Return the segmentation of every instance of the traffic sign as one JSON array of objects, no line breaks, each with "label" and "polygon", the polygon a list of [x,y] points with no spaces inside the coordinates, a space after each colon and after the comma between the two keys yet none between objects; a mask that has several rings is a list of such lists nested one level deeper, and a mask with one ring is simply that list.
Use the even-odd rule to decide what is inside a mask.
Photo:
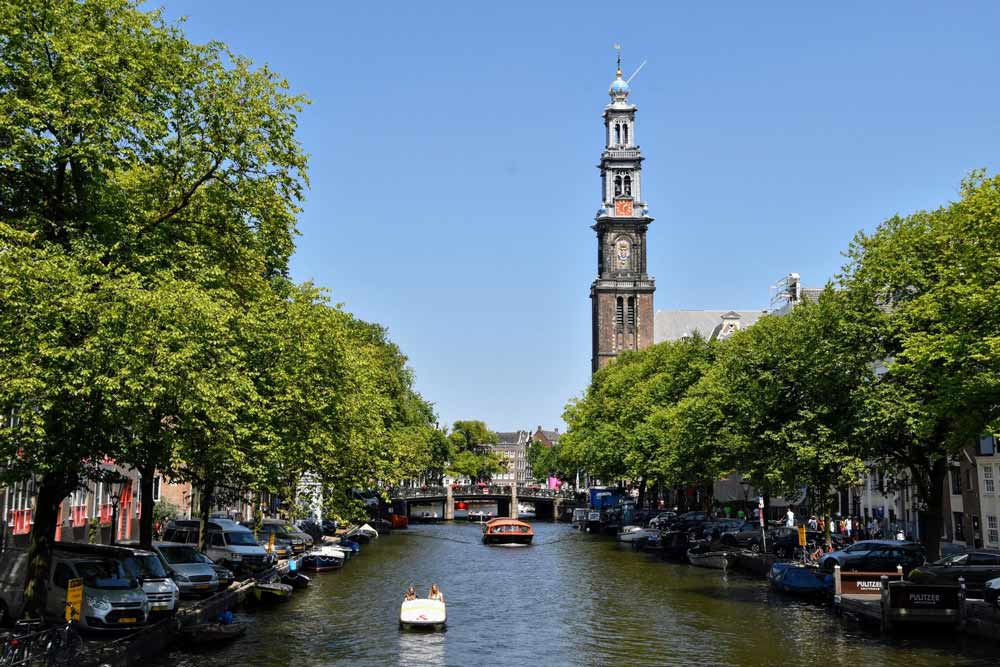
[{"label": "traffic sign", "polygon": [[67,622],[73,621],[81,618],[83,594],[83,582],[82,578],[74,578],[69,580],[67,588],[66,601],[65,618]]}]

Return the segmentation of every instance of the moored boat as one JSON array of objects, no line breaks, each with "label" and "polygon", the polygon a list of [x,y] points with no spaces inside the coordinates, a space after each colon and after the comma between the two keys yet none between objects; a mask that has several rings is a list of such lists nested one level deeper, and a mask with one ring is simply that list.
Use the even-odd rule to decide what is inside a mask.
[{"label": "moored boat", "polygon": [[511,544],[522,545],[530,545],[534,535],[532,525],[516,519],[497,518],[486,523],[483,528],[483,543],[489,545],[507,545]]},{"label": "moored boat", "polygon": [[293,587],[287,584],[274,582],[257,582],[253,589],[253,597],[260,602],[271,602],[286,601],[290,599],[293,591]]},{"label": "moored boat", "polygon": [[730,562],[731,553],[726,551],[712,551],[702,550],[698,547],[694,547],[688,550],[687,555],[689,561],[693,566],[726,570]]},{"label": "moored boat", "polygon": [[396,513],[389,515],[389,518],[392,529],[396,530],[408,528],[409,520],[405,515]]},{"label": "moored boat", "polygon": [[817,567],[799,563],[785,562],[773,563],[767,577],[772,588],[785,593],[802,596],[817,596],[824,595],[827,591],[825,579],[827,575]]},{"label": "moored boat", "polygon": [[322,546],[312,550],[304,555],[302,559],[302,568],[308,570],[318,572],[328,571],[342,567],[347,557],[342,549],[332,546]]},{"label": "moored boat", "polygon": [[643,528],[639,526],[625,526],[617,535],[617,540],[621,542],[634,542],[642,540],[658,539],[660,535],[660,531],[650,528]]},{"label": "moored boat", "polygon": [[427,599],[403,600],[400,611],[400,625],[401,629],[424,630],[443,630],[447,622],[446,606],[443,601]]},{"label": "moored boat", "polygon": [[209,644],[217,644],[231,641],[244,635],[248,626],[244,623],[200,623],[192,625],[183,626],[179,628],[177,637],[185,643],[190,643],[202,645]]},{"label": "moored boat", "polygon": [[471,522],[484,523],[494,519],[492,512],[481,510],[470,510],[467,515],[467,519]]},{"label": "moored boat", "polygon": [[584,531],[586,528],[588,509],[586,508],[575,508],[572,512],[572,516],[571,521],[573,526],[580,531]]}]

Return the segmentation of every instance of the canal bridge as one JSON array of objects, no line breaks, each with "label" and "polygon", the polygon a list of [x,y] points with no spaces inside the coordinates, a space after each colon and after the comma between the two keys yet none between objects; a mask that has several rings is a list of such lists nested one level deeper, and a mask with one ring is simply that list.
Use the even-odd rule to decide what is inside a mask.
[{"label": "canal bridge", "polygon": [[518,517],[518,502],[534,504],[536,519],[557,519],[563,510],[575,506],[576,494],[572,491],[555,490],[532,485],[490,484],[460,485],[453,484],[444,486],[401,487],[390,490],[390,497],[395,512],[409,516],[414,505],[441,505],[439,516],[445,520],[454,520],[455,502],[482,503],[497,503],[497,516]]}]

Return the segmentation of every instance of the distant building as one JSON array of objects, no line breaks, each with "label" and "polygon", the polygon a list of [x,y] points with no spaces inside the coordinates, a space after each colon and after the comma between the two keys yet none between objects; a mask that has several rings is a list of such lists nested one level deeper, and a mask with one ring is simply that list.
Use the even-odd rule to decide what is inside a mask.
[{"label": "distant building", "polygon": [[518,430],[513,432],[498,432],[498,443],[490,447],[494,452],[500,454],[507,463],[507,472],[492,476],[495,483],[517,484],[527,484],[531,479],[531,473],[527,458],[527,449],[530,439],[529,431]]},{"label": "distant building", "polygon": [[654,341],[658,343],[667,341],[678,340],[698,334],[707,340],[724,339],[741,329],[748,327],[757,322],[768,311],[760,310],[658,310],[654,317]]},{"label": "distant building", "polygon": [[560,438],[559,428],[550,431],[545,430],[539,425],[536,430],[531,436],[531,440],[534,442],[541,442],[549,446],[557,444]]}]

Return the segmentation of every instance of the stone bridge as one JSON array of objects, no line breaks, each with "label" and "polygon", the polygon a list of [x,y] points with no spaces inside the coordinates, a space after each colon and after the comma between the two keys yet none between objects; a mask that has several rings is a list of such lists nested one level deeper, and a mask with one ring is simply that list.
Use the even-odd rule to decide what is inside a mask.
[{"label": "stone bridge", "polygon": [[497,504],[497,516],[517,517],[519,502],[532,503],[535,507],[536,518],[557,519],[563,509],[575,505],[576,494],[571,491],[554,490],[532,485],[466,485],[428,486],[392,489],[389,494],[395,511],[410,516],[412,506],[417,504],[424,505],[440,504],[442,509],[438,517],[453,521],[456,501],[475,502],[491,502]]}]

